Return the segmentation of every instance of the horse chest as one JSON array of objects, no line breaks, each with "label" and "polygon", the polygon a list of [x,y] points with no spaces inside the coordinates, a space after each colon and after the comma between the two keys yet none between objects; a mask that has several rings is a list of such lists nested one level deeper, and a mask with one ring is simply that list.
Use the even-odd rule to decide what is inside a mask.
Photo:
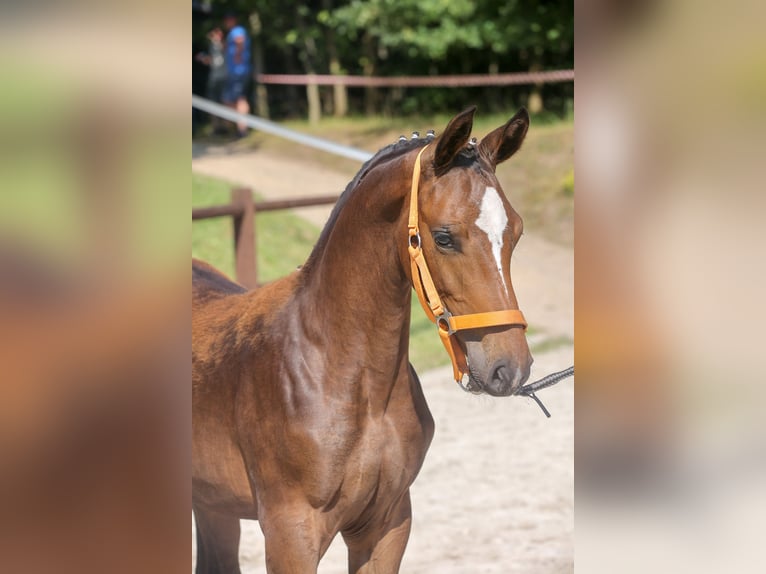
[{"label": "horse chest", "polygon": [[398,424],[394,421],[382,420],[369,425],[362,433],[352,452],[348,453],[343,465],[344,469],[340,491],[341,499],[346,501],[350,515],[359,514],[366,508],[377,505],[386,505],[398,499],[412,484],[423,461],[428,444],[427,435],[417,421],[410,421],[406,424]]},{"label": "horse chest", "polygon": [[[250,437],[256,464],[252,469],[257,487],[265,492],[280,491],[283,498],[307,500],[314,509],[322,509],[329,520],[342,524],[357,520],[372,508],[385,508],[398,500],[413,482],[421,466],[433,432],[433,423],[421,393],[413,393],[409,373],[384,397],[357,392],[360,387],[373,389],[375,385],[356,377],[352,393],[326,391],[334,379],[321,378],[324,369],[301,370],[302,364],[292,357],[283,370],[274,373],[274,379],[286,381],[279,385],[280,393],[270,394],[264,392],[251,403],[259,411],[250,419],[259,421],[258,428],[242,428]],[[256,391],[268,389],[268,385],[255,385]]]}]

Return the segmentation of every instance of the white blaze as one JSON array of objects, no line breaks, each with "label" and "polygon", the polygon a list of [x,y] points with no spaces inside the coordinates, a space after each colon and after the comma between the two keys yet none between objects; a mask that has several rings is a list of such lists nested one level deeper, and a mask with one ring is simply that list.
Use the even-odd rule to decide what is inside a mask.
[{"label": "white blaze", "polygon": [[503,203],[497,190],[493,187],[487,187],[481,203],[479,216],[476,221],[477,227],[486,233],[491,245],[492,251],[501,280],[506,291],[508,293],[507,285],[505,284],[503,272],[501,254],[502,252],[504,231],[507,225],[508,219]]}]

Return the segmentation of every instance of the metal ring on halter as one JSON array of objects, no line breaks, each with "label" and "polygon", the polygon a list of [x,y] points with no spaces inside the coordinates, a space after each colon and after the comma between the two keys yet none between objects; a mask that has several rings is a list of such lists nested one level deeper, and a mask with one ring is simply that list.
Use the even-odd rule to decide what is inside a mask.
[{"label": "metal ring on halter", "polygon": [[[421,237],[419,231],[418,231],[413,234],[411,233],[409,237],[409,242],[411,247],[417,249],[421,248]],[[413,243],[413,239],[415,240]]]},{"label": "metal ring on halter", "polygon": [[449,336],[453,334],[457,331],[452,328],[449,320],[453,315],[445,308],[443,313],[435,318],[435,321],[438,328],[446,331]]}]

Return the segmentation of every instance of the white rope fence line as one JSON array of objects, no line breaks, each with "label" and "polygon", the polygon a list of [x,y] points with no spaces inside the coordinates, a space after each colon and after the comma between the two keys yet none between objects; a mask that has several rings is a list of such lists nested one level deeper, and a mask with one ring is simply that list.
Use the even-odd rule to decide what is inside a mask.
[{"label": "white rope fence line", "polygon": [[192,106],[213,115],[230,121],[243,123],[251,128],[333,154],[357,161],[364,162],[371,158],[374,154],[364,150],[340,144],[321,138],[301,133],[281,126],[268,120],[247,114],[241,114],[227,107],[196,95],[192,95]]}]

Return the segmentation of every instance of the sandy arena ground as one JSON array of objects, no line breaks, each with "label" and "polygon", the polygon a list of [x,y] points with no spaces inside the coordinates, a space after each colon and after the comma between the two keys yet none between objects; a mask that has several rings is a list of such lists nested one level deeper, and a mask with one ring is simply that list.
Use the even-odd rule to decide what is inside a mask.
[{"label": "sandy arena ground", "polygon": [[[573,572],[573,378],[539,394],[553,417],[548,420],[532,399],[476,397],[464,393],[452,380],[450,367],[419,374],[436,424],[436,433],[421,473],[412,488],[413,529],[400,572],[416,574],[553,574]],[[520,305],[530,323],[543,332],[534,337],[538,341],[559,337],[573,338],[573,252],[526,234],[513,257],[513,279]],[[210,150],[195,145],[192,170],[255,188],[266,197],[297,195],[339,193],[347,183],[347,177],[321,168],[290,169],[288,161],[261,152],[229,153],[225,148]],[[242,521],[240,560],[242,573],[265,573],[262,536],[257,521]],[[573,364],[573,346],[567,345],[536,355],[531,380]],[[338,536],[319,566],[320,574],[346,573],[344,541]],[[328,208],[312,208],[300,214],[321,226]]]}]

